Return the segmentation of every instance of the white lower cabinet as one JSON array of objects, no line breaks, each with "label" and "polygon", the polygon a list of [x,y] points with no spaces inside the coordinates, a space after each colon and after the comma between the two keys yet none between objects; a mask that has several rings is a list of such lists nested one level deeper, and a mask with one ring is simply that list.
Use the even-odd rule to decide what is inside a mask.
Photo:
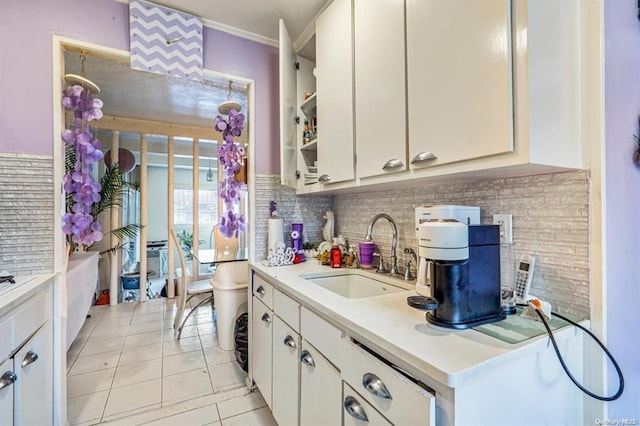
[{"label": "white lower cabinet", "polygon": [[344,413],[344,421],[343,423],[345,426],[350,425],[358,426],[362,425],[381,426],[393,425],[372,407],[367,401],[345,382],[343,391],[344,397],[344,401],[343,405]]},{"label": "white lower cabinet", "polygon": [[53,401],[53,367],[52,330],[51,323],[47,322],[38,331],[14,356],[14,371],[16,375],[15,390],[16,394],[14,420],[16,425],[45,425],[50,423],[53,415],[52,407]]},{"label": "white lower cabinet", "polygon": [[0,425],[4,426],[13,424],[14,402],[14,393],[16,376],[13,370],[13,360],[11,357],[0,364]]},{"label": "white lower cabinet", "polygon": [[300,425],[340,425],[342,421],[341,402],[342,404],[341,391],[342,381],[339,371],[316,349],[303,339],[300,361],[301,365],[300,376]]},{"label": "white lower cabinet", "polygon": [[273,326],[272,328],[273,316],[272,311],[268,308],[254,296],[252,302],[253,315],[252,316],[252,363],[253,379],[260,390],[263,397],[270,408],[273,409],[272,398],[272,336]]},{"label": "white lower cabinet", "polygon": [[300,336],[275,314],[273,320],[273,369],[272,392],[272,410],[274,418],[280,426],[298,425],[300,392],[299,386],[300,368],[299,364],[300,354]]}]

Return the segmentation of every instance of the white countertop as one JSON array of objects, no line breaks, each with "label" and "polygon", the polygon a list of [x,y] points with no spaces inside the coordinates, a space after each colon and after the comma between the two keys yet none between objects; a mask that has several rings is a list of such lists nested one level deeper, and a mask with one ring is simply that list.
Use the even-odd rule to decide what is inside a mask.
[{"label": "white countertop", "polygon": [[17,301],[47,281],[54,277],[54,274],[43,274],[39,275],[19,276],[14,277],[15,285],[7,282],[0,284],[0,311],[12,306]]},{"label": "white countertop", "polygon": [[[454,330],[432,325],[425,321],[425,312],[410,308],[406,302],[407,296],[416,294],[413,289],[397,293],[360,299],[345,298],[300,277],[301,274],[346,272],[348,269],[335,269],[320,265],[314,260],[297,265],[274,267],[268,267],[256,262],[251,263],[251,268],[263,278],[284,292],[292,296],[354,337],[362,338],[386,352],[400,359],[415,369],[449,387],[458,386],[482,371],[528,351],[537,351],[547,348],[548,338],[546,334],[518,344],[510,344],[471,329],[463,330]],[[575,327],[567,327],[555,333],[556,339],[560,341],[577,333]],[[412,288],[410,283],[394,280],[398,284]],[[376,279],[382,278],[376,274]]]}]

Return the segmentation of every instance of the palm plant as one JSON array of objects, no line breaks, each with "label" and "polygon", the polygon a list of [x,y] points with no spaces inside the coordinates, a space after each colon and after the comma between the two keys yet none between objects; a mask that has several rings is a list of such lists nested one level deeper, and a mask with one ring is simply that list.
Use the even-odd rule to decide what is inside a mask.
[{"label": "palm plant", "polygon": [[[138,189],[139,184],[127,182],[124,178],[124,176],[116,164],[107,167],[104,174],[100,180],[101,189],[99,190],[100,200],[95,203],[91,206],[91,215],[96,221],[101,214],[108,211],[113,207],[118,207],[122,208],[124,199],[130,188]],[[118,241],[116,245],[105,250],[100,251],[100,254],[106,254],[110,256],[120,250],[127,250],[125,246],[125,239],[133,239],[138,235],[141,228],[139,224],[130,224],[125,226],[113,229],[107,233],[116,236]],[[65,166],[67,171],[73,170],[76,160],[76,151],[69,145],[65,151]],[[67,194],[66,201],[67,211],[72,204],[71,194]]]}]

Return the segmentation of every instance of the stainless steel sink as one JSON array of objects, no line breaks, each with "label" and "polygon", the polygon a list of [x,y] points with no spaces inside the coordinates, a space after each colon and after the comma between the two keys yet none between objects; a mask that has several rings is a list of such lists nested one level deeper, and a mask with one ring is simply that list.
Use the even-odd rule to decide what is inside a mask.
[{"label": "stainless steel sink", "polygon": [[301,277],[345,298],[365,298],[405,291],[411,289],[408,284],[404,285],[400,283],[390,283],[394,279],[356,271],[335,271],[337,272],[301,275]]}]

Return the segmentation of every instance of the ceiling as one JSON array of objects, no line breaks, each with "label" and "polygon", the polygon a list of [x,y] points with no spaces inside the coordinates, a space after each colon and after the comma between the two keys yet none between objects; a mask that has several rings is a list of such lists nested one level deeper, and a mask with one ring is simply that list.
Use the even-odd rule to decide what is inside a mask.
[{"label": "ceiling", "polygon": [[[103,113],[108,115],[203,127],[213,127],[219,104],[227,100],[229,96],[228,81],[220,78],[209,76],[199,81],[182,79],[156,74],[132,70],[128,61],[93,55],[89,52],[85,61],[85,76],[100,87],[101,91],[96,97],[103,101]],[[65,53],[65,73],[81,75],[80,51],[70,50]],[[239,82],[232,82],[231,99],[241,103],[243,112],[247,112],[246,84]]]},{"label": "ceiling", "polygon": [[[153,0],[152,3],[183,11],[203,18],[205,26],[222,30],[227,32],[273,45],[277,45],[279,29],[278,19],[283,19],[291,37],[294,42],[300,38],[307,39],[314,32],[311,26],[317,16],[330,0],[200,0]],[[115,0],[122,3],[129,3],[129,0]]]},{"label": "ceiling", "polygon": [[[103,52],[88,52],[85,62],[85,76],[100,87],[102,92],[95,96],[104,102],[103,113],[108,115],[203,127],[213,127],[218,105],[229,98],[228,80],[207,73],[201,81],[181,79],[150,73],[131,70],[128,59],[105,56]],[[277,45],[278,35],[278,22],[280,18],[284,20],[292,40],[304,41],[301,56],[315,57],[312,23],[329,0],[160,0],[152,2],[203,17],[204,25],[267,44]],[[80,49],[70,48],[65,54],[65,73],[81,75]],[[241,103],[243,112],[247,111],[246,83],[234,81],[232,85],[231,99]],[[127,4],[130,0],[114,0]]]}]

